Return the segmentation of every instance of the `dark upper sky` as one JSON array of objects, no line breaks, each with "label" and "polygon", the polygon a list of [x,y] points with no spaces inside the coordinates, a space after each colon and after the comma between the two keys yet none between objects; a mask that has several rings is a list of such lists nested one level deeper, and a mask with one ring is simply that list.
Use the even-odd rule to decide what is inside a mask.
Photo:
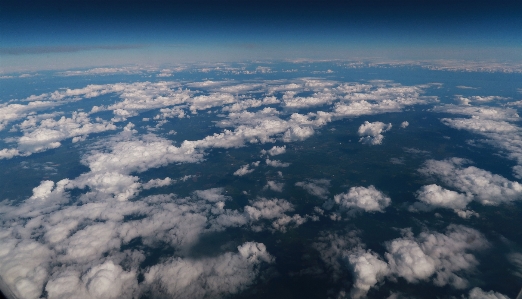
[{"label": "dark upper sky", "polygon": [[59,53],[97,52],[101,56],[109,52],[119,52],[123,55],[146,55],[147,49],[156,51],[158,57],[169,53],[186,60],[204,60],[209,57],[228,60],[232,57],[253,59],[262,58],[292,59],[298,57],[321,58],[349,58],[348,51],[354,55],[386,56],[388,52],[400,58],[431,58],[426,53],[439,53],[432,58],[460,58],[472,55],[484,55],[495,59],[495,49],[503,48],[498,59],[521,59],[517,53],[522,47],[522,5],[514,1],[280,1],[216,1],[3,1],[0,17],[1,43],[0,53],[3,64],[10,66],[19,62],[12,56],[37,55]]}]

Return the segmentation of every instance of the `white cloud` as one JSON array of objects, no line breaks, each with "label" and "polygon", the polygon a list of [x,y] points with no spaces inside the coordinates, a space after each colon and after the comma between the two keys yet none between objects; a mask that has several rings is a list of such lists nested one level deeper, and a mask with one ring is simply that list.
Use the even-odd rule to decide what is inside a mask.
[{"label": "white cloud", "polygon": [[167,186],[172,184],[176,182],[176,181],[168,177],[164,178],[166,179],[152,179],[142,185],[142,188],[145,189],[149,189]]},{"label": "white cloud", "polygon": [[519,277],[522,278],[522,253],[518,253],[516,252],[508,255],[508,260],[513,264],[515,268],[513,272],[512,272],[514,275]]},{"label": "white cloud", "polygon": [[266,164],[273,167],[287,167],[291,164],[290,163],[286,163],[276,160],[271,160],[267,158],[266,160]]},{"label": "white cloud", "polygon": [[301,187],[307,191],[309,193],[322,199],[327,199],[327,198],[329,194],[328,188],[330,187],[330,180],[323,179],[320,179],[316,180],[309,180],[305,182],[298,182],[294,185]]},{"label": "white cloud", "polygon": [[257,161],[250,164],[247,164],[242,166],[232,174],[239,176],[243,176],[247,174],[251,173],[255,170],[248,167],[252,166],[255,167],[259,166],[260,162],[261,161]]},{"label": "white cloud", "polygon": [[[294,206],[289,202],[283,199],[273,199],[259,198],[258,200],[250,202],[250,205],[245,206],[244,211],[251,222],[262,220],[262,219],[273,220],[272,225],[273,229],[285,232],[288,226],[296,227],[306,222],[308,218],[304,218],[297,214],[291,217],[284,213],[294,211]],[[257,225],[257,229],[261,230],[263,228]]]},{"label": "white cloud", "polygon": [[16,156],[19,156],[24,154],[20,153],[18,149],[3,149],[1,150],[0,151],[0,159],[10,159]]},{"label": "white cloud", "polygon": [[42,120],[39,125],[33,126],[23,126],[24,135],[18,139],[18,149],[25,152],[25,155],[50,149],[60,146],[60,141],[69,138],[82,136],[84,138],[88,135],[94,133],[98,133],[116,129],[115,124],[101,120],[92,124],[87,114],[82,112],[74,112],[70,119],[63,116],[58,120],[50,119]]},{"label": "white cloud", "polygon": [[[221,188],[195,191],[188,197],[181,198],[172,194],[151,196],[129,201],[143,189],[167,186],[175,181],[170,178],[141,181],[140,172],[174,163],[194,163],[202,161],[205,149],[239,147],[249,143],[272,143],[277,140],[287,142],[303,140],[313,135],[317,129],[333,120],[355,116],[398,111],[409,105],[427,102],[428,98],[420,96],[423,87],[402,86],[388,82],[372,82],[363,86],[309,78],[290,81],[238,84],[227,82],[192,84],[207,89],[211,93],[182,89],[187,85],[177,82],[142,82],[127,84],[90,85],[80,89],[65,89],[24,99],[28,104],[0,104],[0,130],[12,122],[28,118],[14,127],[25,134],[19,141],[19,148],[0,150],[0,159],[60,146],[62,141],[70,137],[73,142],[83,141],[90,134],[115,129],[113,122],[90,118],[91,114],[112,110],[114,123],[153,109],[146,118],[156,115],[158,131],[169,117],[185,118],[188,110],[192,112],[215,108],[228,113],[216,124],[223,132],[176,146],[170,141],[152,134],[140,136],[129,122],[118,135],[97,142],[88,149],[81,162],[91,170],[75,178],[58,181],[44,181],[33,189],[33,196],[17,206],[1,202],[2,229],[0,233],[0,275],[19,297],[39,298],[46,289],[49,298],[130,298],[144,289],[154,295],[189,297],[205,296],[210,297],[236,293],[250,285],[258,274],[262,263],[274,261],[261,243],[246,243],[239,247],[239,253],[226,253],[213,258],[191,259],[185,255],[203,233],[221,231],[228,227],[242,227],[246,229],[280,231],[299,226],[313,217],[294,214],[294,206],[287,200],[256,198],[242,210],[225,209],[225,202],[230,199]],[[374,252],[364,251],[352,259],[352,269],[361,292],[367,290],[385,274],[378,267],[383,263]],[[122,247],[134,241],[142,242],[145,248],[157,248],[157,243],[172,246],[172,258],[146,269],[145,286],[137,283],[138,266],[146,257],[137,249],[123,251]],[[81,112],[55,120],[59,114],[30,114],[64,104],[111,93],[120,98],[119,102],[92,107],[90,114]],[[372,187],[354,197],[349,195],[353,188],[337,203],[345,210],[383,211],[390,200]],[[334,112],[319,111],[302,114],[267,107],[252,113],[245,110],[274,104],[284,107],[310,107],[324,104]],[[324,198],[328,197],[328,180],[310,180],[297,183],[311,194]],[[281,93],[286,91],[307,92],[312,96],[300,97],[287,93],[281,105]],[[281,146],[267,151],[271,155],[283,153],[287,147]],[[272,166],[288,166],[288,163],[267,159],[266,163]],[[270,96],[261,99],[252,98],[251,91],[262,92]],[[257,167],[260,162],[253,162],[250,167]],[[364,268],[365,263],[371,264],[372,268]],[[281,189],[273,180],[273,187]],[[98,69],[102,72],[114,71]]]},{"label": "white cloud", "polygon": [[314,243],[314,247],[319,251],[321,258],[329,268],[335,282],[344,276],[344,271],[351,271],[353,279],[353,286],[350,292],[351,298],[364,298],[369,290],[382,284],[386,278],[394,281],[398,277],[404,278],[408,283],[417,283],[421,281],[430,281],[439,286],[450,285],[455,288],[462,289],[467,287],[466,273],[473,273],[478,263],[475,257],[469,252],[487,248],[489,244],[482,234],[473,229],[456,225],[450,225],[444,233],[424,231],[415,238],[411,232],[404,237],[392,240],[386,243],[387,252],[385,254],[386,262],[376,253],[363,247],[365,246],[357,236],[358,231],[351,231],[345,235],[327,234],[320,238],[320,242]]},{"label": "white cloud", "polygon": [[456,288],[461,289],[467,287],[467,280],[458,274],[473,270],[478,264],[476,258],[468,251],[484,249],[488,246],[488,242],[481,233],[473,229],[462,226],[450,225],[445,234],[424,232],[420,234],[417,238],[406,237],[393,240],[387,243],[386,247],[388,252],[385,255],[393,275],[404,278],[408,283],[415,283],[421,280],[426,280],[431,279],[435,285],[441,286],[450,285]]},{"label": "white cloud", "polygon": [[359,136],[364,136],[360,138],[359,142],[366,144],[373,145],[377,145],[381,144],[384,137],[381,133],[383,133],[390,130],[392,126],[391,123],[387,124],[387,125],[381,122],[375,122],[371,123],[366,121],[359,127],[358,132]]},{"label": "white cloud", "polygon": [[[484,205],[495,205],[520,199],[522,194],[522,185],[517,182],[510,181],[503,177],[473,166],[463,167],[463,165],[470,162],[467,160],[455,158],[440,161],[432,160],[426,161],[423,167],[419,170],[422,174],[435,177],[447,185],[463,193]],[[464,203],[462,197],[460,203]]]},{"label": "white cloud", "polygon": [[470,131],[476,133],[501,133],[516,132],[520,131],[520,128],[507,122],[503,121],[491,120],[487,119],[473,118],[468,119],[460,118],[452,119],[444,118],[440,120],[446,125],[456,129]]},{"label": "white cloud", "polygon": [[347,253],[347,259],[355,281],[351,290],[351,298],[362,298],[366,297],[368,291],[389,274],[390,270],[387,263],[380,259],[377,254],[370,251],[357,250]]},{"label": "white cloud", "polygon": [[437,207],[447,208],[457,210],[461,209],[465,209],[468,203],[472,201],[473,197],[443,188],[435,184],[430,185],[422,186],[421,189],[416,192],[417,199],[426,204],[430,206]]},{"label": "white cloud", "polygon": [[508,299],[510,298],[500,293],[492,291],[486,292],[481,289],[477,287],[476,287],[469,291],[469,299]]},{"label": "white cloud", "polygon": [[148,286],[148,291],[155,297],[184,298],[198,298],[219,297],[237,293],[252,284],[258,274],[263,263],[272,263],[275,259],[266,251],[266,247],[262,243],[248,242],[238,247],[238,253],[226,253],[216,257],[197,260],[186,258],[177,258],[151,267],[145,274],[145,282]]},{"label": "white cloud", "polygon": [[403,121],[400,126],[401,128],[405,128],[409,126],[409,122],[407,121]]},{"label": "white cloud", "polygon": [[433,108],[433,112],[441,112],[455,114],[459,114],[477,117],[481,119],[501,120],[508,121],[516,121],[520,118],[516,110],[511,108],[485,107],[466,107],[451,105],[445,105],[443,106],[437,106]]},{"label": "white cloud", "polygon": [[4,231],[0,236],[0,273],[2,278],[15,296],[19,298],[23,298],[34,299],[39,298],[49,272],[49,261],[53,256],[53,252],[46,246],[32,240],[24,240],[9,238],[10,231]]},{"label": "white cloud", "polygon": [[324,91],[315,93],[309,97],[294,97],[295,92],[291,91],[287,91],[283,97],[283,104],[285,108],[299,109],[304,108],[319,106],[327,104],[331,104],[334,101],[338,99],[335,94],[326,90]]},{"label": "white cloud", "polygon": [[383,212],[386,207],[390,205],[391,199],[371,185],[372,186],[366,187],[353,187],[346,193],[338,194],[334,196],[334,202],[338,205],[341,212],[346,211],[356,212],[362,210],[368,212]]},{"label": "white cloud", "polygon": [[194,191],[194,195],[204,200],[211,202],[217,202],[224,201],[232,199],[231,198],[222,194],[224,190],[224,188],[210,188],[212,189]]},{"label": "white cloud", "polygon": [[262,154],[266,154],[267,153],[272,156],[283,154],[286,152],[286,145],[280,147],[276,146],[273,147],[269,150],[268,151],[264,150],[261,151]]},{"label": "white cloud", "polygon": [[80,277],[80,273],[73,271],[67,271],[61,273],[49,281],[46,286],[46,290],[49,298],[65,299],[68,298],[89,299],[100,298],[129,298],[136,297],[139,291],[136,271],[132,270],[128,272],[123,270],[121,266],[114,264],[111,260],[104,263],[93,267],[86,273]]},{"label": "white cloud", "polygon": [[472,96],[470,97],[456,96],[455,100],[459,102],[463,105],[470,105],[471,102],[475,102],[482,103],[501,100],[506,100],[510,98],[508,98],[497,96]]},{"label": "white cloud", "polygon": [[517,111],[511,108],[477,107],[459,107],[451,105],[446,105],[441,107],[435,107],[433,111],[440,112],[447,112],[455,114],[463,114],[472,116],[468,119],[459,118],[453,119],[445,118],[440,120],[445,124],[456,129],[463,130],[467,130],[473,133],[479,134],[487,138],[479,141],[500,149],[502,154],[516,161],[518,165],[513,167],[513,173],[515,177],[522,178],[521,172],[522,156],[522,141],[521,134],[522,130],[514,124],[508,123],[517,121],[520,119]]},{"label": "white cloud", "polygon": [[266,188],[267,188],[274,191],[278,192],[282,192],[283,191],[284,183],[278,183],[274,181],[267,181],[267,183]]}]

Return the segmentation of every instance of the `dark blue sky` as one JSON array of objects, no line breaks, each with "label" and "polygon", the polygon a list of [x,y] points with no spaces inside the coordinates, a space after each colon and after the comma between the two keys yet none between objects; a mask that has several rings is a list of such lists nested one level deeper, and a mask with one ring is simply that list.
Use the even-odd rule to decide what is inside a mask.
[{"label": "dark blue sky", "polygon": [[212,60],[255,59],[287,59],[306,58],[321,59],[375,57],[410,59],[468,58],[473,59],[522,60],[522,5],[514,1],[283,1],[222,1],[203,1],[4,1],[0,13],[1,62],[5,71],[26,64],[41,68],[62,68],[139,62],[145,60],[152,63]]}]

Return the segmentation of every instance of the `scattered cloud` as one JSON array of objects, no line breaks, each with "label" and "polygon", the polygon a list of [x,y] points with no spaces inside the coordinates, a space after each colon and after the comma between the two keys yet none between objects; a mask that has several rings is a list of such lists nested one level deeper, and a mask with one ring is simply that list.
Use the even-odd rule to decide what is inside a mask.
[{"label": "scattered cloud", "polygon": [[267,252],[264,243],[247,242],[238,247],[238,253],[226,253],[216,257],[197,260],[186,258],[175,258],[149,268],[144,275],[147,292],[156,297],[183,298],[198,298],[219,297],[240,292],[253,283],[263,264],[274,262],[274,258]]},{"label": "scattered cloud", "polygon": [[[465,167],[463,166],[472,162],[468,160],[457,158],[453,158],[440,161],[434,160],[427,160],[419,172],[427,176],[431,176],[439,180],[448,186],[456,189],[465,195],[459,195],[451,192],[449,193],[433,185],[420,191],[421,197],[430,202],[436,202],[438,197],[434,194],[444,193],[451,196],[454,201],[452,204],[446,203],[446,205],[454,205],[454,207],[463,207],[468,198],[475,200],[484,205],[496,205],[507,202],[518,200],[522,192],[522,186],[518,182],[510,181],[503,177],[473,166]],[[436,192],[432,194],[433,198],[428,200],[430,189]],[[439,202],[439,205],[443,203]]]},{"label": "scattered cloud", "polygon": [[318,179],[316,180],[312,179],[304,182],[297,182],[295,185],[304,189],[309,193],[322,199],[327,199],[327,198],[329,194],[328,188],[330,187],[330,180],[324,179]]},{"label": "scattered cloud", "polygon": [[273,167],[287,167],[291,164],[290,163],[286,163],[276,160],[271,160],[267,158],[266,160],[266,164]]},{"label": "scattered cloud", "polygon": [[358,135],[362,136],[358,141],[364,144],[374,145],[378,145],[382,144],[384,137],[381,133],[383,133],[390,130],[392,126],[391,123],[387,124],[387,125],[381,122],[375,122],[371,123],[365,120],[365,123],[360,126],[358,130]]},{"label": "scattered cloud", "polygon": [[351,187],[348,192],[335,195],[333,200],[326,201],[323,207],[329,210],[334,207],[338,207],[336,211],[334,211],[330,217],[334,220],[338,220],[342,219],[342,214],[345,213],[351,216],[363,211],[372,213],[377,212],[383,213],[385,208],[391,204],[391,199],[380,191],[376,189],[372,184],[368,187]]}]

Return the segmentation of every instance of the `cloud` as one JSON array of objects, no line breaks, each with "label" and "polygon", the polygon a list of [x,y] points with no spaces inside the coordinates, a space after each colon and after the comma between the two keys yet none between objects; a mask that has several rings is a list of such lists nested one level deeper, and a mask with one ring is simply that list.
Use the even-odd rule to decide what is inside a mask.
[{"label": "cloud", "polygon": [[186,258],[176,258],[149,268],[144,276],[148,292],[156,298],[199,298],[218,297],[237,293],[252,284],[264,263],[272,263],[275,259],[267,252],[264,243],[247,242],[238,247],[238,253],[226,253],[216,257],[197,260]]},{"label": "cloud", "polygon": [[58,120],[50,119],[42,120],[39,125],[32,126],[21,124],[24,135],[18,139],[18,150],[23,151],[23,155],[28,155],[34,153],[39,152],[58,147],[62,144],[59,142],[65,139],[72,138],[74,143],[79,136],[84,139],[90,134],[103,132],[116,129],[116,126],[112,123],[102,120],[92,123],[87,113],[79,112],[81,113],[73,112],[71,118],[67,118],[63,116]]},{"label": "cloud", "polygon": [[269,189],[277,192],[281,192],[283,191],[284,183],[278,183],[274,181],[267,181],[267,184],[265,188],[269,188]]},{"label": "cloud", "polygon": [[[510,181],[503,177],[473,166],[465,167],[462,165],[471,163],[466,159],[452,158],[440,161],[434,160],[427,160],[419,172],[425,175],[435,177],[445,184],[463,193],[468,197],[479,202],[484,205],[495,205],[520,199],[522,192],[522,186],[517,182]],[[457,205],[462,206],[466,199],[453,193],[446,193],[459,201]],[[434,196],[433,200],[436,200]]]},{"label": "cloud", "polygon": [[444,124],[456,129],[469,131],[487,138],[479,141],[500,149],[502,154],[507,156],[507,158],[515,160],[519,164],[513,167],[513,173],[515,177],[522,178],[522,143],[521,134],[522,130],[514,124],[508,123],[519,121],[519,116],[516,110],[509,108],[487,107],[461,107],[450,105],[444,105],[446,106],[433,108],[435,112],[446,112],[456,114],[463,114],[472,116],[468,119],[459,118],[453,119],[446,118],[440,119]]},{"label": "cloud", "polygon": [[145,189],[149,189],[167,186],[175,183],[177,181],[175,180],[170,179],[172,178],[167,177],[164,179],[152,179],[142,185],[142,188]]},{"label": "cloud", "polygon": [[387,279],[394,281],[399,277],[404,279],[409,283],[418,283],[422,281],[430,281],[440,287],[448,285],[458,289],[466,288],[468,283],[465,277],[466,273],[473,273],[478,263],[477,259],[469,252],[486,249],[490,245],[481,233],[471,228],[457,225],[449,225],[444,233],[424,231],[415,237],[410,233],[403,237],[386,242],[386,251],[383,258],[378,254],[366,248],[358,237],[358,231],[351,231],[344,235],[340,235],[328,233],[319,238],[320,242],[314,243],[314,247],[319,251],[322,260],[328,267],[335,282],[343,277],[345,272],[351,272],[353,280],[353,286],[350,292],[351,298],[364,298],[369,290],[380,285]]},{"label": "cloud", "polygon": [[240,167],[240,169],[236,170],[233,174],[237,176],[243,176],[247,174],[251,173],[255,170],[248,168],[252,165],[254,167],[255,167],[259,166],[260,162],[261,161],[257,161],[250,164],[247,164]]},{"label": "cloud", "polygon": [[1,150],[0,151],[0,159],[10,159],[16,156],[21,156],[25,154],[19,153],[21,152],[17,149],[3,149]]},{"label": "cloud", "polygon": [[444,208],[453,209],[457,214],[463,218],[468,218],[473,215],[478,216],[478,214],[471,211],[463,211],[473,199],[472,195],[460,193],[443,188],[435,184],[423,186],[416,192],[416,198],[422,203],[416,203],[409,208],[410,211],[428,211],[437,208]]},{"label": "cloud", "polygon": [[352,298],[362,298],[366,297],[368,291],[389,274],[390,270],[387,263],[380,259],[377,254],[370,251],[358,250],[354,252],[347,253],[347,259],[354,279],[354,283],[350,293]]},{"label": "cloud", "polygon": [[[232,227],[257,231],[283,232],[303,224],[314,216],[296,214],[294,205],[285,199],[256,198],[240,209],[226,209],[230,199],[221,188],[194,191],[184,198],[169,193],[138,198],[142,190],[170,185],[176,181],[168,177],[142,179],[142,172],[172,164],[202,162],[206,150],[213,148],[233,148],[253,144],[300,141],[312,136],[316,130],[332,121],[347,117],[399,111],[409,105],[429,102],[429,98],[421,96],[423,88],[382,82],[360,85],[308,78],[292,80],[259,82],[240,84],[236,82],[201,82],[194,84],[179,82],[145,82],[91,85],[76,89],[61,89],[0,105],[0,130],[13,122],[12,131],[21,131],[24,136],[8,139],[17,142],[18,148],[0,149],[0,157],[7,158],[57,147],[65,140],[80,142],[90,134],[114,131],[117,123],[149,111],[138,119],[148,118],[150,122],[156,121],[158,134],[140,135],[130,122],[119,132],[108,137],[102,137],[84,149],[81,163],[90,169],[76,177],[57,181],[45,180],[33,188],[33,195],[18,204],[7,201],[0,202],[0,275],[17,297],[40,298],[44,289],[49,297],[64,298],[111,298],[140,296],[144,290],[154,296],[209,297],[237,293],[252,283],[260,272],[260,265],[274,261],[261,243],[246,243],[239,247],[238,252],[197,259],[189,257],[190,250],[203,234],[214,233]],[[198,140],[185,140],[179,145],[160,136],[167,118],[185,118],[212,108],[221,113],[219,122],[215,123],[222,131]],[[389,203],[389,198],[376,196],[370,188],[364,188],[353,198],[346,194],[337,203],[343,212],[354,210],[382,211]],[[358,278],[362,292],[375,280],[380,281],[381,270],[365,276],[361,263],[365,260],[374,266],[379,264],[376,253],[366,251],[353,259],[353,272]],[[86,98],[96,101],[97,106],[65,116],[60,112],[45,111]],[[312,194],[323,198],[328,197],[328,180],[308,180],[299,185]],[[162,259],[145,269],[139,269],[147,255],[159,248],[169,248],[169,260]],[[63,75],[107,74],[134,70],[98,68],[79,73],[68,73]],[[299,114],[295,109],[316,107],[324,104],[327,110]],[[285,145],[270,148],[267,153],[271,155],[284,153]],[[286,167],[289,163],[266,159],[269,166]],[[101,95],[108,95],[117,100],[100,106]],[[235,172],[247,172],[260,164],[255,162]],[[104,111],[112,112],[113,118],[109,121],[92,115],[104,116]],[[267,95],[262,98],[253,98],[253,92]],[[272,181],[271,188],[282,189]],[[146,273],[144,282],[137,278]],[[90,105],[90,100],[81,105]]]},{"label": "cloud", "polygon": [[470,105],[471,102],[477,102],[482,103],[500,100],[508,100],[509,98],[502,97],[498,96],[474,96],[468,97],[456,96],[455,100],[459,102],[462,105]]},{"label": "cloud", "polygon": [[276,160],[271,160],[267,158],[266,160],[266,164],[273,167],[287,167],[291,164],[290,163],[286,163]]},{"label": "cloud", "polygon": [[[250,205],[245,206],[244,211],[251,222],[262,220],[262,219],[273,220],[272,225],[273,229],[285,232],[288,226],[296,227],[299,226],[307,221],[307,217],[304,218],[297,214],[289,216],[284,213],[294,211],[294,206],[289,202],[283,199],[271,199],[261,198],[257,200],[250,202]],[[262,230],[262,226],[255,226],[254,230]]]},{"label": "cloud", "polygon": [[266,151],[267,150],[262,150],[261,152],[263,155],[268,153],[269,155],[273,156],[283,154],[286,152],[286,145],[280,147],[276,146],[272,147],[270,150]]},{"label": "cloud", "polygon": [[407,121],[403,121],[400,126],[401,128],[405,128],[409,126],[409,122]]},{"label": "cloud", "polygon": [[469,291],[469,299],[508,299],[510,298],[500,293],[492,291],[486,292],[481,289],[477,287],[476,287]]},{"label": "cloud", "polygon": [[32,240],[24,240],[9,238],[10,230],[4,230],[0,238],[0,274],[12,293],[19,298],[35,299],[40,297],[41,291],[45,283],[50,270],[49,261],[53,256],[53,252],[46,246]]},{"label": "cloud", "polygon": [[368,187],[351,187],[348,192],[335,195],[334,198],[334,202],[339,208],[340,212],[346,211],[352,213],[360,211],[373,212],[384,212],[384,209],[390,205],[391,199],[378,190],[372,185]]},{"label": "cloud", "polygon": [[484,119],[497,120],[512,121],[516,121],[520,118],[516,110],[511,108],[487,107],[465,107],[453,105],[445,105],[443,106],[437,106],[432,109],[435,112],[439,112],[455,114],[459,114],[471,116],[477,118]]},{"label": "cloud", "polygon": [[508,260],[514,265],[515,269],[512,273],[516,276],[521,277],[522,279],[522,253],[516,253],[516,252],[508,255]]},{"label": "cloud", "polygon": [[222,194],[224,190],[224,188],[210,188],[212,189],[193,191],[194,195],[201,199],[211,202],[217,202],[224,201],[232,199],[231,198]]},{"label": "cloud", "polygon": [[381,144],[384,137],[381,133],[385,132],[390,130],[392,126],[390,122],[388,125],[381,122],[375,122],[371,123],[366,121],[358,128],[358,136],[364,136],[360,138],[359,142],[366,144],[373,145],[377,145]]},{"label": "cloud", "polygon": [[446,125],[456,129],[470,131],[474,133],[500,133],[517,132],[521,130],[518,127],[504,121],[500,121],[484,119],[477,118],[465,119],[461,118],[453,119],[444,118],[440,120]]},{"label": "cloud", "polygon": [[[240,226],[246,224],[249,218],[252,224],[263,219],[271,219],[273,229],[284,231],[289,225],[298,226],[307,220],[297,215],[290,217],[284,213],[294,208],[284,200],[263,200],[252,203],[251,209],[246,208],[244,213],[223,209],[223,201],[230,199],[222,194],[223,188],[217,188],[195,191],[192,197],[178,198],[173,195],[160,195],[147,197],[137,201],[116,201],[104,197],[95,202],[67,206],[69,199],[65,191],[68,180],[59,182],[45,181],[33,190],[33,196],[20,206],[16,207],[2,204],[3,231],[0,235],[0,274],[14,294],[21,298],[39,298],[44,287],[49,295],[58,298],[127,298],[139,291],[136,268],[144,258],[138,250],[122,251],[121,246],[138,239],[146,246],[155,247],[159,242],[169,244],[177,255],[190,247],[202,233],[222,230],[227,226]],[[249,271],[259,272],[256,264],[273,261],[262,244],[248,243],[239,247],[240,253],[236,256],[224,256],[214,262],[216,267],[209,270],[213,273],[219,269],[229,272],[225,266],[232,261],[230,273],[237,273],[243,280],[230,290],[238,291],[249,285],[254,277]],[[213,278],[213,290],[229,290],[230,281]],[[219,215],[229,219],[237,217],[244,219],[234,222],[218,221]],[[179,280],[179,276],[165,276],[164,279]],[[195,262],[200,265],[208,265],[208,262]],[[152,279],[151,286],[153,290],[156,280]],[[233,274],[220,273],[219,277]],[[160,263],[152,268],[162,268]],[[240,279],[232,275],[229,279]]]},{"label": "cloud", "polygon": [[334,281],[337,281],[343,277],[347,267],[346,258],[347,254],[351,253],[351,250],[358,250],[363,248],[364,244],[362,244],[360,238],[358,237],[359,231],[353,230],[344,234],[340,234],[328,232],[323,232],[322,235],[318,238],[318,242],[313,243],[313,247],[319,252],[321,260],[324,262],[330,272]]},{"label": "cloud", "polygon": [[417,238],[406,237],[393,240],[386,244],[388,252],[384,255],[388,261],[392,275],[404,278],[408,283],[415,283],[419,281],[431,279],[435,285],[439,286],[450,285],[456,288],[461,289],[467,287],[467,280],[463,277],[458,275],[457,273],[473,270],[478,265],[478,261],[467,251],[484,249],[489,246],[487,241],[480,232],[473,229],[462,226],[450,225],[445,234],[424,232],[420,234]]},{"label": "cloud", "polygon": [[323,179],[313,180],[314,179],[303,182],[298,182],[294,185],[301,187],[307,191],[309,193],[322,199],[327,199],[329,193],[328,189],[330,186],[330,180]]},{"label": "cloud", "polygon": [[45,288],[49,298],[76,298],[80,299],[109,298],[128,298],[137,297],[139,291],[138,287],[137,274],[135,270],[128,271],[124,271],[121,266],[115,264],[111,261],[107,261],[102,264],[93,267],[86,273],[82,275],[76,271],[67,271],[63,272],[49,280]]}]

